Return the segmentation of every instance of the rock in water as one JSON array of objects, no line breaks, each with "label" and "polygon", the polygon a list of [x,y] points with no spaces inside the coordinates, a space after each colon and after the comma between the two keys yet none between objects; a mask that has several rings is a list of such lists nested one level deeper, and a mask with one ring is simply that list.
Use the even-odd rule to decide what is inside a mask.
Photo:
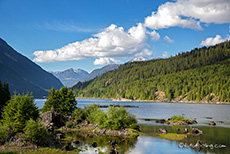
[{"label": "rock in water", "polygon": [[192,128],[191,132],[194,134],[202,134],[202,131],[197,128]]},{"label": "rock in water", "polygon": [[160,133],[167,134],[167,130],[165,129],[160,128],[159,131]]},{"label": "rock in water", "polygon": [[213,121],[209,123],[209,125],[214,126],[217,124]]}]

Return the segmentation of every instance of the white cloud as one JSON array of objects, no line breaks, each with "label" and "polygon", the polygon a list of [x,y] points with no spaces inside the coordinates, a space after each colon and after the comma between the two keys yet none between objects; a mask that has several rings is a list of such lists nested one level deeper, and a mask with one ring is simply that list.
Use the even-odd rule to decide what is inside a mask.
[{"label": "white cloud", "polygon": [[154,29],[152,32],[147,32],[151,37],[152,40],[155,41],[159,40],[160,38],[159,32],[158,34]]},{"label": "white cloud", "polygon": [[88,39],[71,43],[59,49],[42,51],[35,51],[33,54],[36,56],[33,61],[40,62],[53,62],[62,61],[79,60],[89,58],[103,58],[128,57],[132,57],[141,55],[144,56],[151,56],[153,53],[146,48],[148,47],[145,42],[147,38],[146,33],[146,28],[140,23],[135,26],[131,27],[126,33],[122,27],[118,27],[113,24],[108,27],[99,33]]},{"label": "white cloud", "polygon": [[207,39],[202,41],[200,44],[200,45],[207,46],[216,45],[217,44],[226,41],[219,35],[215,35],[217,36],[213,38],[211,37],[207,38]]},{"label": "white cloud", "polygon": [[105,58],[100,58],[95,60],[93,63],[95,65],[101,65],[112,64],[116,64],[123,63],[119,60],[115,60],[114,58],[109,58],[103,57]]},{"label": "white cloud", "polygon": [[167,57],[169,54],[166,50],[162,55],[163,57]]},{"label": "white cloud", "polygon": [[230,13],[230,1],[228,0],[178,0],[175,2],[168,2],[159,6],[157,12],[153,12],[152,15],[145,18],[145,26],[150,28],[153,29],[159,29],[173,27],[177,26],[179,27],[195,29],[201,30],[202,28],[200,24],[200,22],[207,23],[215,23],[219,24],[224,23],[229,23],[230,21],[229,15]]},{"label": "white cloud", "polygon": [[173,43],[175,41],[171,39],[167,36],[166,37],[165,35],[164,40],[169,43]]}]

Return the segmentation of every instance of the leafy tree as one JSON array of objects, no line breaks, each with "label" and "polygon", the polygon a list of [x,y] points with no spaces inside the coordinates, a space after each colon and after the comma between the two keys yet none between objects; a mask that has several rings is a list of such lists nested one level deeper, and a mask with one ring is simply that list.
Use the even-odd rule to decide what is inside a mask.
[{"label": "leafy tree", "polygon": [[53,109],[58,112],[64,115],[71,115],[76,107],[77,103],[75,99],[75,96],[72,90],[68,90],[67,87],[63,87],[59,90],[55,90],[53,87],[49,92],[49,94],[46,102],[45,103],[44,107],[42,109],[43,114],[44,112],[49,111]]},{"label": "leafy tree", "polygon": [[39,117],[39,111],[34,102],[34,98],[32,94],[29,95],[28,92],[26,95],[22,95],[18,94],[19,95],[14,94],[14,95],[4,108],[4,111],[2,117],[3,118],[2,121],[4,125],[8,126],[16,132],[21,130],[25,127],[26,121],[27,121],[31,118],[35,120],[36,119]]}]

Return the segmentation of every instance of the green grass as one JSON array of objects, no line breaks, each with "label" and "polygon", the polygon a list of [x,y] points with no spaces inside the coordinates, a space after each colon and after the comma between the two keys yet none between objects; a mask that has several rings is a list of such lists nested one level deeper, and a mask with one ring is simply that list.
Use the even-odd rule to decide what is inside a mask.
[{"label": "green grass", "polygon": [[172,122],[175,123],[180,122],[184,122],[188,121],[193,124],[195,122],[192,120],[188,119],[183,116],[174,116],[176,115],[172,116],[170,119],[172,120],[168,120],[168,122]]},{"label": "green grass", "polygon": [[190,134],[191,133],[186,134],[182,134],[172,133],[169,133],[165,134],[161,134],[160,133],[159,138],[171,140],[176,140],[177,141],[182,140],[186,137],[188,137],[186,136]]},{"label": "green grass", "polygon": [[[77,154],[82,150],[76,149],[75,149],[71,151],[64,151],[59,149],[49,148],[40,148],[36,150],[25,150],[21,151],[22,154],[58,154],[56,153],[61,154]],[[0,152],[0,154],[18,154],[20,153],[20,150],[10,150],[8,151],[4,151]]]}]

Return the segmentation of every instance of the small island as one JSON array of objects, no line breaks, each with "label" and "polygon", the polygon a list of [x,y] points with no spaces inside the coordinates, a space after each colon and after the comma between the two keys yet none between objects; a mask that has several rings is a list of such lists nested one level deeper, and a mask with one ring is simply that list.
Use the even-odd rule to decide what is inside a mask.
[{"label": "small island", "polygon": [[164,124],[165,123],[169,125],[186,125],[197,124],[197,121],[185,118],[184,116],[174,116],[176,115],[172,116],[172,117],[167,119],[167,120],[164,119],[156,120],[156,123],[160,123]]}]

